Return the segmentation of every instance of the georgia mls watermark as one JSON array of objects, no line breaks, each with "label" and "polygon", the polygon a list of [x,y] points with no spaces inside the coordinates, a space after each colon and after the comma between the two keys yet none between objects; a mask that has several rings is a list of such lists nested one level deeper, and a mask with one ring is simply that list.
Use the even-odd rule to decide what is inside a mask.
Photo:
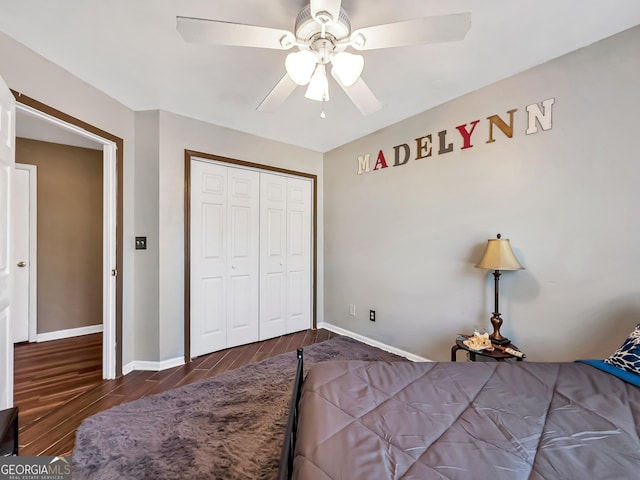
[{"label": "georgia mls watermark", "polygon": [[67,457],[61,456],[27,456],[23,457],[17,456],[9,456],[5,457],[0,457],[0,480],[71,480],[71,462]]}]

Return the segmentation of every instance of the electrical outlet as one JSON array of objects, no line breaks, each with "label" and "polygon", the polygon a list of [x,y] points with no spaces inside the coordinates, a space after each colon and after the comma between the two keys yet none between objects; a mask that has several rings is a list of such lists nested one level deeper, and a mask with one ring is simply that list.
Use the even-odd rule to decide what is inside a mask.
[{"label": "electrical outlet", "polygon": [[354,304],[350,304],[349,307],[349,315],[354,316],[356,316],[356,306]]},{"label": "electrical outlet", "polygon": [[369,315],[370,322],[371,321],[376,321],[376,314],[375,310],[370,310]]}]

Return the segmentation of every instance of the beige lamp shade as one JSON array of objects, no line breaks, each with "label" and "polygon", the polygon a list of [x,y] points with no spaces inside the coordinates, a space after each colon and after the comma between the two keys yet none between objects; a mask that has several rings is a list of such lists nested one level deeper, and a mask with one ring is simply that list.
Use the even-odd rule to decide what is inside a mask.
[{"label": "beige lamp shade", "polygon": [[492,270],[520,270],[525,269],[517,260],[512,250],[509,239],[502,239],[499,234],[497,239],[489,239],[486,250],[481,260],[474,266],[477,268]]}]

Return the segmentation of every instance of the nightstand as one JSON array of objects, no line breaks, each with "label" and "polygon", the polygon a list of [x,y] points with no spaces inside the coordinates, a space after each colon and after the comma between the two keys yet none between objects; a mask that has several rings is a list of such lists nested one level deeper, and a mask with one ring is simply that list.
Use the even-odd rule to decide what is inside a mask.
[{"label": "nightstand", "polygon": [[0,456],[14,455],[18,455],[18,407],[14,407],[0,411]]},{"label": "nightstand", "polygon": [[[456,340],[456,344],[451,349],[451,361],[456,363],[456,355],[458,350],[463,350],[469,353],[469,359],[472,361],[476,361],[476,356],[480,356],[493,359],[499,362],[503,362],[508,359],[515,359],[522,362],[523,358],[512,355],[496,348],[492,351],[485,351],[487,350],[480,351],[472,350],[463,343],[464,340],[459,337]],[[503,346],[506,348],[510,348],[515,350],[519,350],[516,346],[511,343]]]}]

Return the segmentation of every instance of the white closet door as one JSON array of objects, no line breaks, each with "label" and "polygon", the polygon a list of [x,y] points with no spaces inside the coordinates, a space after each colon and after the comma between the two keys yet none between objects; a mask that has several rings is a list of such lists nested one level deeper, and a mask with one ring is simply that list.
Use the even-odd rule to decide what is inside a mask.
[{"label": "white closet door", "polygon": [[193,357],[238,345],[257,341],[259,329],[258,295],[259,279],[259,172],[252,171],[193,160],[191,166],[191,355]]},{"label": "white closet door", "polygon": [[226,334],[227,288],[226,274],[227,268],[226,254],[227,244],[225,237],[227,218],[227,168],[200,161],[191,161],[191,200],[190,211],[191,225],[190,256],[191,280],[190,284],[191,296],[190,306],[191,320],[191,356],[195,357],[226,348],[227,344]]},{"label": "white closet door", "polygon": [[287,211],[286,207],[287,185],[287,178],[280,175],[261,173],[261,198],[260,202],[261,218],[261,246],[260,269],[261,282],[260,287],[260,340],[271,338],[287,333],[286,318],[286,292],[287,288],[286,271],[286,235]]},{"label": "white closet door", "polygon": [[311,328],[311,235],[312,225],[311,212],[312,204],[310,180],[299,179],[288,177],[287,182],[287,246],[285,263],[287,279],[286,322],[286,333],[291,333]]},{"label": "white closet door", "polygon": [[235,168],[228,168],[228,192],[229,212],[227,228],[229,245],[227,271],[229,282],[227,322],[227,348],[258,341],[259,337],[259,271],[260,239],[259,231],[260,217],[259,203],[260,181],[260,172]]},{"label": "white closet door", "polygon": [[260,296],[260,339],[262,340],[311,328],[311,244],[312,214],[311,181],[273,174],[261,173],[261,250],[260,267],[261,271]]},{"label": "white closet door", "polygon": [[191,304],[191,356],[195,357],[218,350],[311,328],[311,275],[312,185],[310,180],[191,160]]}]

